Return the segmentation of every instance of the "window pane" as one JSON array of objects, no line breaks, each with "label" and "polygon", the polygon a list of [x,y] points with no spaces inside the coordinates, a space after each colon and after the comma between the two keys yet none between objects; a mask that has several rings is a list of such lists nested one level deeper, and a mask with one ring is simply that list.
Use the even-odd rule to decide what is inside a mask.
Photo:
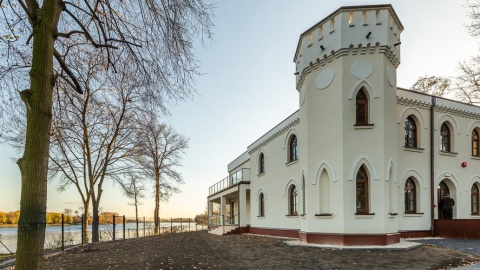
[{"label": "window pane", "polygon": [[365,210],[366,208],[366,187],[365,183],[357,183],[356,188],[356,206],[357,210]]}]

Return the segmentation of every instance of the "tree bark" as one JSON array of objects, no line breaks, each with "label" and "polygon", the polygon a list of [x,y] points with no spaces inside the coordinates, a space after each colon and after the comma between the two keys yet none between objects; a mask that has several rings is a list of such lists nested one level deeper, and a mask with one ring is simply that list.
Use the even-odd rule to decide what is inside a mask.
[{"label": "tree bark", "polygon": [[154,230],[155,235],[158,235],[159,233],[159,228],[160,222],[159,218],[160,202],[160,177],[158,173],[156,173],[155,178],[156,183],[155,198],[154,220],[154,225],[155,223]]},{"label": "tree bark", "polygon": [[25,147],[23,157],[19,159],[17,163],[20,169],[22,182],[20,209],[20,217],[18,227],[18,233],[16,263],[16,269],[38,269],[42,267],[46,218],[47,180],[51,124],[52,114],[52,96],[54,81],[53,66],[54,36],[62,8],[60,0],[45,0],[41,9],[30,2],[29,8],[32,13],[33,41],[32,67],[30,73],[30,89],[21,92],[21,96],[27,108],[27,122]]},{"label": "tree bark", "polygon": [[100,241],[99,228],[99,220],[97,200],[94,198],[92,198],[92,214],[93,218],[92,223],[92,242],[98,242]]},{"label": "tree bark", "polygon": [[89,200],[88,202],[84,202],[84,213],[85,217],[83,221],[83,237],[82,242],[86,244],[89,243],[88,232],[88,225],[89,207]]}]

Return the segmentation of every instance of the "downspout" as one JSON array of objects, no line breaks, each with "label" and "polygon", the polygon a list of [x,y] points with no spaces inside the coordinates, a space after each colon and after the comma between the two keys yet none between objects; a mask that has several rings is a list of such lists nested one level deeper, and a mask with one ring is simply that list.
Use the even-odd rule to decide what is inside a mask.
[{"label": "downspout", "polygon": [[434,108],[436,104],[436,99],[433,95],[431,98],[430,117],[430,148],[431,152],[430,163],[430,169],[431,177],[430,181],[431,191],[431,231],[430,233],[432,237],[434,234],[434,213],[435,209],[434,194],[435,189],[434,184],[434,175],[435,177],[434,168]]}]

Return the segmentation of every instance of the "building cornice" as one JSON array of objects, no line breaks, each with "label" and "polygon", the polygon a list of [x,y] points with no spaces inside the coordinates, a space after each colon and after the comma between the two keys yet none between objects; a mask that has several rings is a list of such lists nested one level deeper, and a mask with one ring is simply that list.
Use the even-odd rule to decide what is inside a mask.
[{"label": "building cornice", "polygon": [[[276,138],[289,131],[292,127],[296,126],[300,123],[300,119],[301,118],[297,117],[292,119],[286,123],[276,131],[272,130],[260,138],[255,142],[248,147],[248,152],[250,155],[262,147],[266,145]],[[289,120],[288,118],[285,120]]]},{"label": "building cornice", "polygon": [[[443,105],[435,105],[434,108],[435,112],[444,113],[457,116],[476,120],[480,120],[480,112],[474,112],[466,110],[459,109]],[[415,99],[403,97],[397,97],[397,104],[420,109],[430,109],[432,105],[430,102],[420,101]]]},{"label": "building cornice", "polygon": [[398,55],[396,55],[395,50],[389,46],[383,45],[382,46],[377,42],[374,47],[369,43],[364,46],[362,44],[358,44],[358,47],[352,44],[347,48],[343,48],[336,51],[332,51],[329,55],[324,54],[322,59],[317,58],[315,62],[310,62],[310,65],[303,69],[301,73],[297,82],[296,88],[299,92],[302,87],[305,79],[308,74],[314,70],[331,62],[335,59],[340,58],[344,56],[355,55],[360,55],[380,53],[385,54],[385,55],[396,69],[400,63],[400,59]]}]

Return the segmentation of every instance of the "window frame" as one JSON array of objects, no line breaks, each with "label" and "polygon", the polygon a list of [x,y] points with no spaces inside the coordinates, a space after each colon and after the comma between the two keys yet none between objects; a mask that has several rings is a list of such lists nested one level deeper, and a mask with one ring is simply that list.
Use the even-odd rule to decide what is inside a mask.
[{"label": "window frame", "polygon": [[288,210],[289,216],[298,216],[298,191],[296,185],[292,184],[289,189],[289,208]]},{"label": "window frame", "polygon": [[264,217],[265,215],[265,197],[262,191],[259,196],[259,217]]},{"label": "window frame", "polygon": [[[405,183],[404,190],[404,209],[406,214],[418,213],[417,212],[417,186],[415,181],[412,177],[408,177]],[[412,182],[412,186],[409,189],[408,184]],[[410,208],[411,202],[413,202],[413,206],[412,209]],[[406,194],[410,193],[409,196]]]},{"label": "window frame", "polygon": [[290,136],[289,142],[288,161],[290,163],[298,160],[298,139],[296,135],[294,134]]},{"label": "window frame", "polygon": [[264,153],[262,153],[264,152],[260,153],[259,157],[259,161],[258,164],[259,162],[258,172],[259,170],[258,174],[260,175],[265,173],[265,162]]},{"label": "window frame", "polygon": [[419,147],[418,146],[417,125],[415,120],[412,116],[408,116],[405,120],[405,124],[404,128],[405,134],[405,139],[404,146],[406,147],[415,148]]},{"label": "window frame", "polygon": [[452,152],[452,146],[451,144],[452,140],[450,127],[448,126],[446,122],[444,122],[441,127],[440,132],[440,150],[443,152]]},{"label": "window frame", "polygon": [[[365,89],[362,87],[357,93],[355,100],[355,125],[358,126],[365,126],[369,125],[369,100],[368,95]],[[360,109],[362,108],[363,110]]]},{"label": "window frame", "polygon": [[475,157],[480,157],[480,153],[479,149],[480,143],[480,137],[478,132],[477,129],[473,129],[471,136],[472,137],[471,146],[471,155]]},{"label": "window frame", "polygon": [[[369,178],[368,173],[364,165],[362,165],[357,172],[356,176],[355,187],[355,196],[356,214],[369,214]],[[363,197],[364,204],[364,208],[359,208],[359,193],[359,185],[362,185],[364,190],[363,195],[361,198]],[[363,174],[363,178],[360,178],[360,173]]]},{"label": "window frame", "polygon": [[[480,189],[477,183],[473,183],[471,190],[471,215],[480,215]],[[476,211],[474,211],[474,207],[476,204]],[[473,189],[475,188],[476,190]]]}]

